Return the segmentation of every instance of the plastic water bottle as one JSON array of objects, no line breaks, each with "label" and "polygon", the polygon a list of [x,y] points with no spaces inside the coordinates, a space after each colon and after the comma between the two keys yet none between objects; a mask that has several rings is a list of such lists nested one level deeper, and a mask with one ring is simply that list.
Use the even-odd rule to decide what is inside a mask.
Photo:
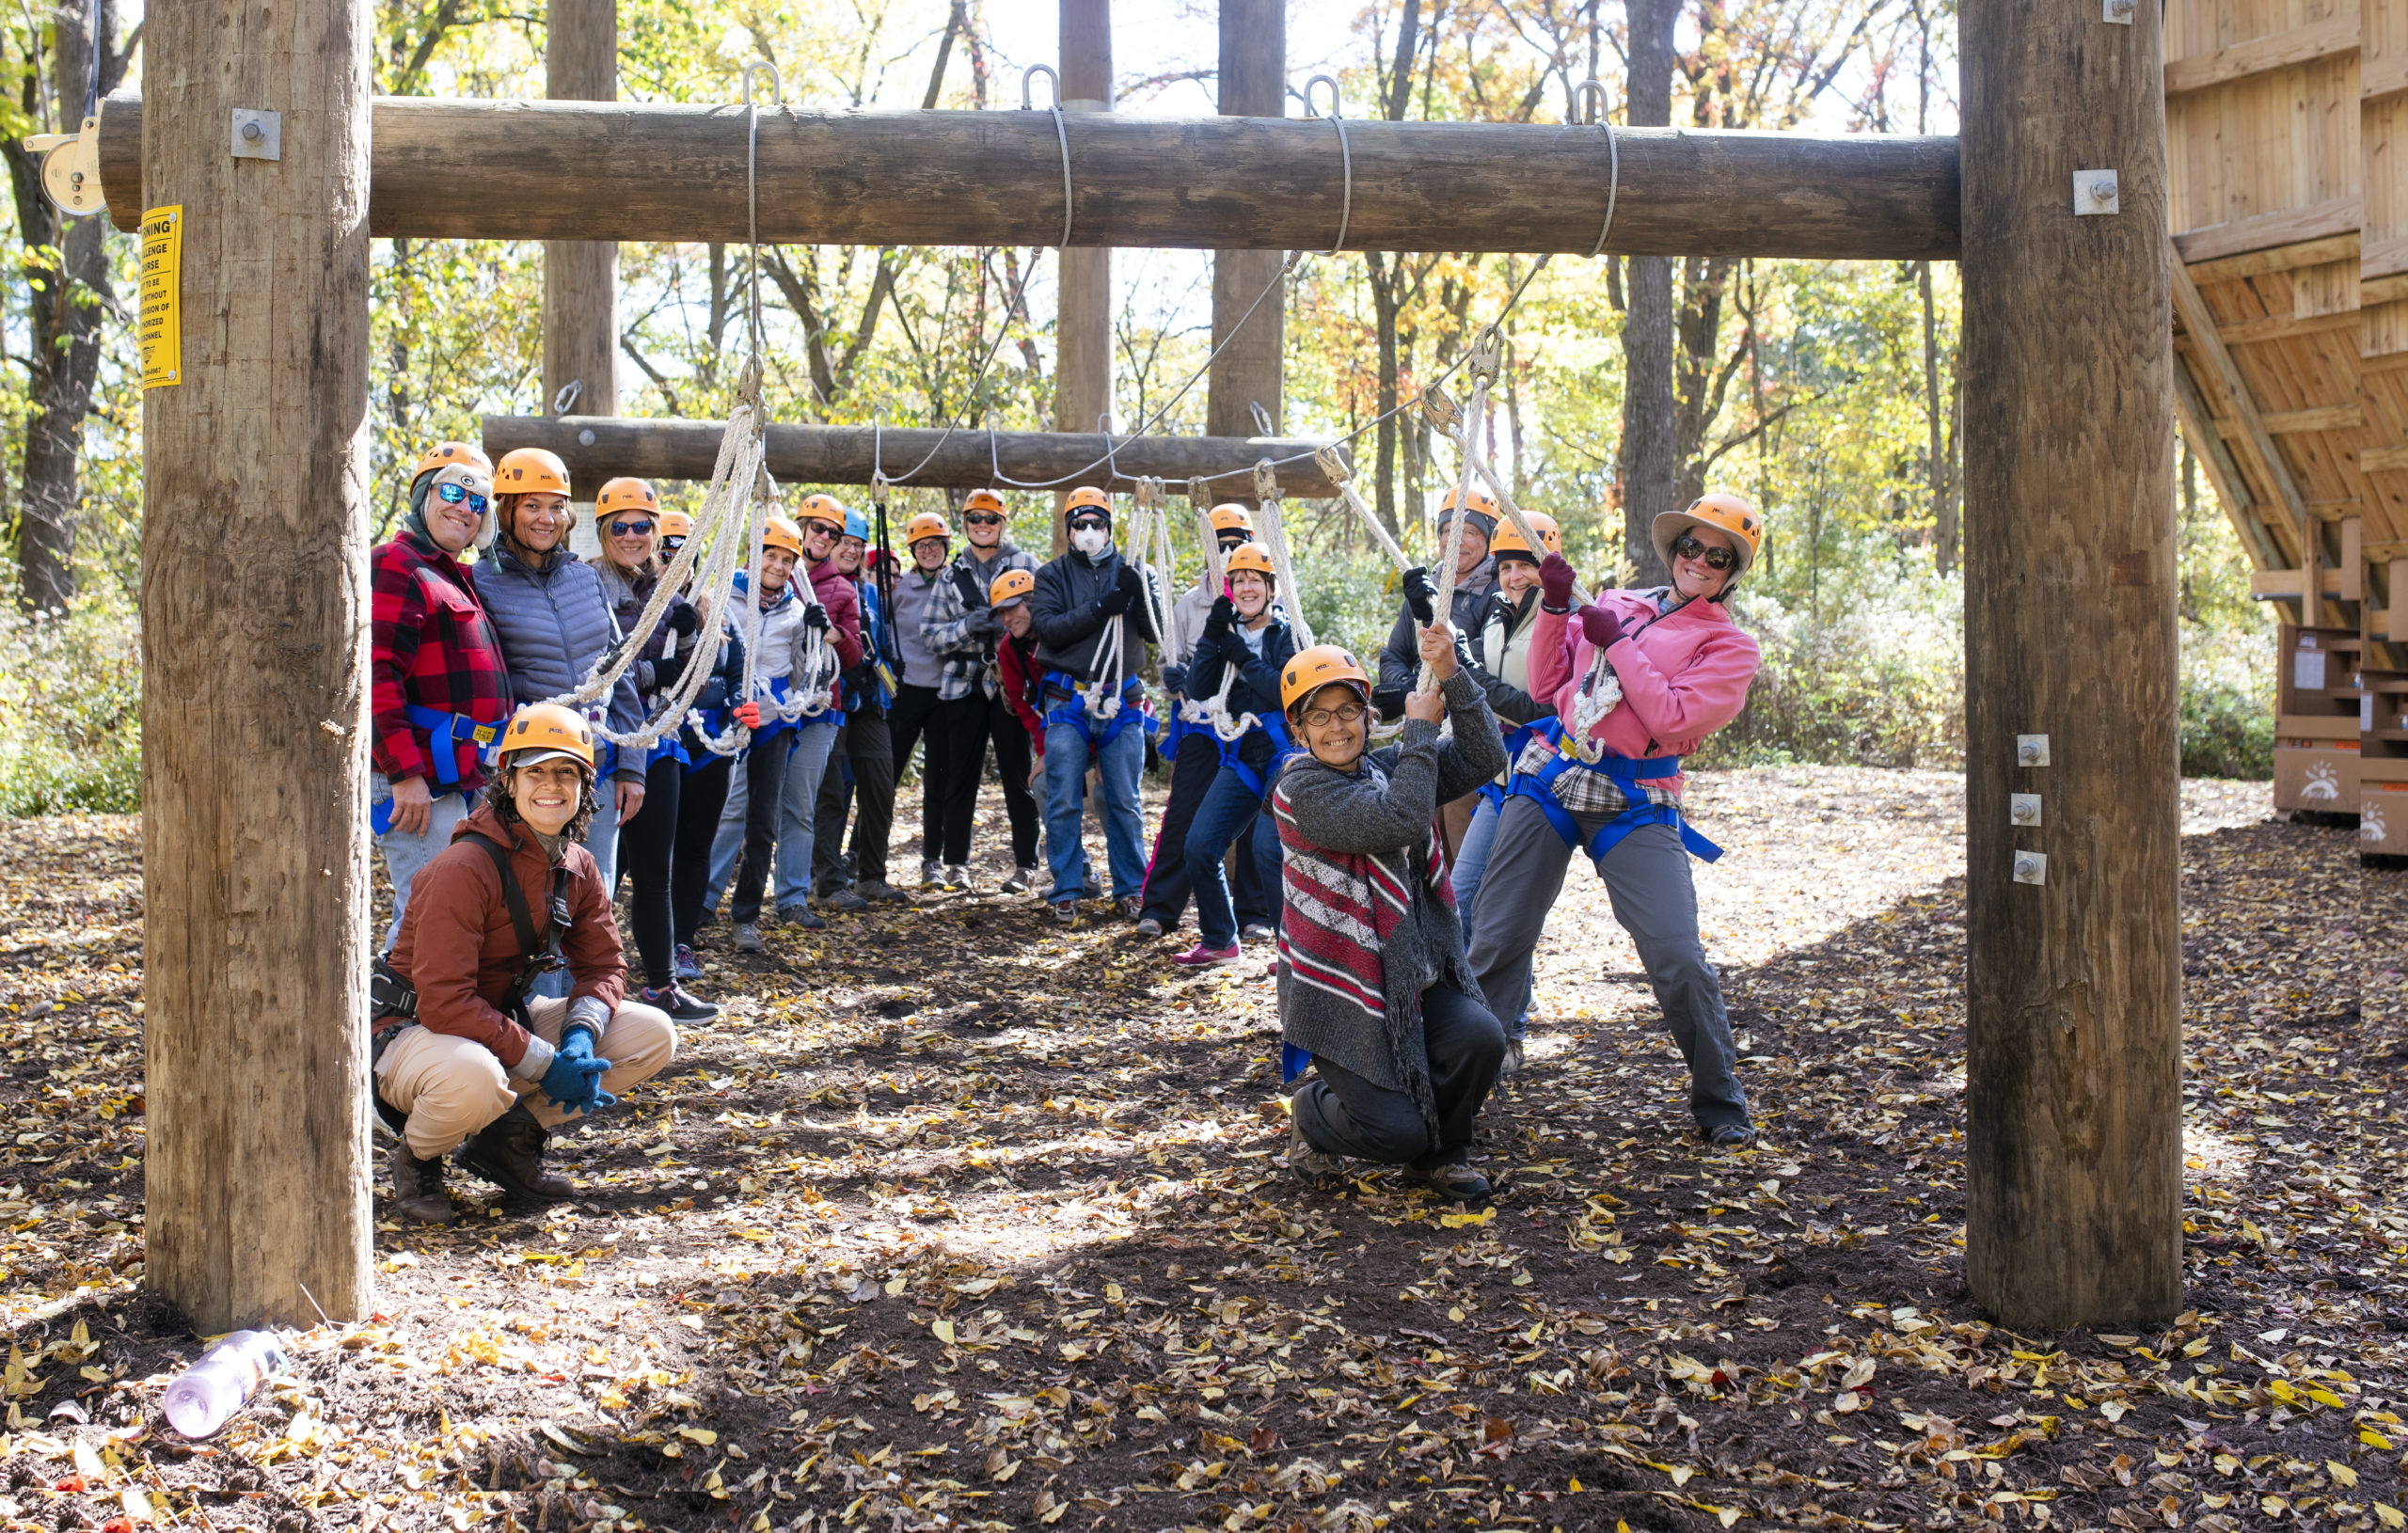
[{"label": "plastic water bottle", "polygon": [[285,1362],[283,1348],[272,1331],[247,1330],[229,1334],[209,1349],[198,1362],[172,1382],[166,1391],[163,1409],[171,1427],[186,1438],[200,1439],[216,1432]]}]

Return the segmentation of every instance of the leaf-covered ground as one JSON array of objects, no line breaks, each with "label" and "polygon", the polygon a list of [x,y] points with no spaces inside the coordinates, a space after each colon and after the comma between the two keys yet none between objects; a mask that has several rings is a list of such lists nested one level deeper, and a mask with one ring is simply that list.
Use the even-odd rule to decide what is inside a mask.
[{"label": "leaf-covered ground", "polygon": [[180,1445],[156,1421],[160,1391],[200,1344],[141,1288],[140,888],[132,820],[0,824],[0,1090],[11,1120],[0,1164],[8,1415],[0,1515],[59,1529],[137,1514],[207,1529],[895,1528],[1493,1528],[2400,1527],[2408,1217],[2400,1163],[2407,875],[2359,870],[2350,831],[2270,821],[2262,785],[2194,783],[2185,790],[2189,1309],[2151,1335],[2014,1335],[1985,1323],[1961,1286],[1962,787],[1944,774],[1785,768],[1704,777],[1693,808],[1731,856],[1696,873],[1766,1138],[1751,1152],[1707,1156],[1687,1136],[1679,1066],[1595,881],[1576,874],[1544,952],[1532,1066],[1487,1112],[1482,1149],[1502,1195],[1469,1214],[1367,1169],[1342,1196],[1305,1193],[1280,1173],[1274,1011],[1262,965],[1193,977],[1117,922],[1057,930],[1032,900],[976,894],[771,938],[765,959],[705,954],[723,1024],[689,1034],[676,1067],[563,1148],[585,1196],[545,1213],[464,1202],[455,1228],[381,1227],[378,1315],[294,1337],[292,1375],[207,1446]]}]

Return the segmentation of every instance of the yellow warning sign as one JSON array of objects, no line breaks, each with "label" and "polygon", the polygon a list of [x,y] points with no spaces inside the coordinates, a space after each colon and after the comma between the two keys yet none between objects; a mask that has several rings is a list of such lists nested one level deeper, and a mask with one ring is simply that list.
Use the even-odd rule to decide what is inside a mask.
[{"label": "yellow warning sign", "polygon": [[182,206],[152,208],[144,213],[141,229],[140,347],[144,388],[181,383],[181,337],[180,315]]}]

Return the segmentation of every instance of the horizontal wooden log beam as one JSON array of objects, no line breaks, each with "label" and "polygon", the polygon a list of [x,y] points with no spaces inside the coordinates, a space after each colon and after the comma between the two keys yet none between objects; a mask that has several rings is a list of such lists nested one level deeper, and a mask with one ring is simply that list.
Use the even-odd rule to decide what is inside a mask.
[{"label": "horizontal wooden log beam", "polygon": [[2199,227],[2178,232],[2172,237],[2182,261],[2194,264],[2227,256],[2306,244],[2335,237],[2353,237],[2361,226],[2362,202],[2355,197],[2336,198]]},{"label": "horizontal wooden log beam", "polygon": [[[1088,484],[1118,493],[1133,492],[1139,478],[1160,478],[1182,494],[1190,477],[1212,476],[1212,493],[1227,498],[1251,498],[1251,469],[1259,459],[1293,459],[1275,468],[1283,495],[1304,498],[1333,498],[1339,490],[1312,458],[1319,440],[1184,436],[1104,437],[1094,434],[1019,433],[860,426],[771,425],[768,433],[768,469],[782,483],[867,485],[880,469],[897,484],[953,489],[1062,482],[1058,489]],[[482,420],[483,445],[490,456],[526,446],[551,450],[567,463],[574,482],[582,486],[622,474],[658,480],[708,481],[725,431],[722,421],[583,417],[536,418],[488,416]],[[926,466],[909,482],[901,476],[926,459]]]},{"label": "horizontal wooden log beam", "polygon": [[[374,103],[369,226],[375,236],[677,242],[747,239],[747,116],[742,108],[612,103],[459,101],[385,97]],[[1953,261],[1959,247],[1958,148],[1954,137],[1621,129],[1611,250],[1629,254]],[[773,244],[1054,246],[1063,236],[1063,154],[1051,113],[1022,110],[845,113],[792,108],[764,113],[759,128],[759,238]],[[1326,120],[1212,117],[1175,120],[1086,112],[1067,117],[1074,211],[1072,245],[1327,250],[1338,233],[1348,187],[1335,131]],[[1612,159],[1599,127],[1362,120],[1347,123],[1353,175],[1347,249],[1590,254],[1603,226]],[[141,182],[141,99],[120,94],[104,102],[99,135],[103,189],[117,226],[132,231],[150,194]]]},{"label": "horizontal wooden log beam", "polygon": [[2360,45],[2360,18],[2354,8],[2299,26],[2244,40],[2210,54],[2168,61],[2164,67],[2164,94],[2172,97],[2205,89],[2222,84],[2357,51]]}]

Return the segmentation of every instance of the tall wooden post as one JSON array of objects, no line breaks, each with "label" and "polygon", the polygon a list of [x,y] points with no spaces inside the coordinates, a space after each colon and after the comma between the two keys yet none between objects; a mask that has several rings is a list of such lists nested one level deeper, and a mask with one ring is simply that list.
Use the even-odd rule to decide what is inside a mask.
[{"label": "tall wooden post", "polygon": [[[616,245],[608,243],[553,241],[545,245],[543,408],[555,414],[562,390],[574,381],[579,388],[569,414],[605,416],[617,414]],[[546,42],[547,95],[551,100],[615,101],[618,54],[614,0],[550,0]]]},{"label": "tall wooden post", "polygon": [[1967,1272],[1975,1299],[2021,1330],[2151,1321],[2178,1310],[2181,1297],[2178,709],[2170,295],[2160,8],[2143,4],[2127,25],[2102,22],[2098,5],[1970,0],[1962,11],[1962,116],[1969,936]]},{"label": "tall wooden post", "polygon": [[[1063,249],[1059,255],[1055,426],[1060,431],[1092,433],[1112,403],[1112,261],[1109,247],[1085,246]],[[1066,112],[1109,112],[1113,98],[1110,0],[1061,0],[1059,10],[1059,52],[1063,107]],[[1068,494],[1057,494],[1053,543],[1057,555],[1067,547],[1067,533],[1058,512]]]},{"label": "tall wooden post", "polygon": [[[1213,255],[1212,340],[1219,353],[1208,375],[1207,433],[1212,435],[1244,437],[1260,435],[1250,407],[1258,402],[1270,416],[1275,435],[1282,424],[1284,293],[1271,295],[1247,318],[1247,311],[1281,270],[1283,252],[1259,250],[1220,250]],[[1285,0],[1220,0],[1217,108],[1222,116],[1269,118],[1285,117]]]},{"label": "tall wooden post", "polygon": [[[182,270],[172,274],[146,233],[146,277],[179,294],[181,344],[145,348],[158,376],[144,400],[143,638],[147,1279],[206,1334],[250,1322],[308,1323],[365,1314],[372,1297],[365,983],[368,960],[367,735],[370,50],[374,20],[367,0],[294,0],[271,8],[223,0],[182,0],[149,11],[142,178],[154,225],[177,210]],[[277,158],[235,157],[237,108],[273,112]]]}]

